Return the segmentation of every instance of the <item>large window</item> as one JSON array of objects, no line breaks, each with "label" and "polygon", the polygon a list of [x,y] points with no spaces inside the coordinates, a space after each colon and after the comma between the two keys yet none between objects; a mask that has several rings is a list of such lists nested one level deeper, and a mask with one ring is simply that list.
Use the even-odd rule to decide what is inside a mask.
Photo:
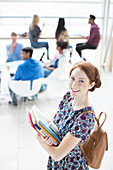
[{"label": "large window", "polygon": [[10,36],[10,34],[13,30],[19,34],[24,32],[28,32],[29,26],[30,22],[31,24],[32,17],[35,13],[36,14],[40,16],[40,27],[44,22],[45,24],[45,30],[44,28],[43,34],[47,36],[54,36],[54,33],[57,25],[58,17],[65,17],[66,25],[67,30],[68,28],[69,34],[70,36],[74,36],[76,34],[86,34],[86,36],[89,32],[89,26],[87,22],[89,14],[93,14],[97,17],[96,22],[102,30],[101,26],[102,24],[102,6],[103,2],[91,2],[93,1],[87,2],[71,2],[73,1],[67,2],[46,2],[41,1],[43,2],[0,2],[0,37],[3,37]]},{"label": "large window", "polygon": [[[40,24],[39,22],[40,28],[45,22],[45,27],[43,30],[43,36],[46,37],[54,37],[59,17],[64,17],[65,19],[66,27],[68,31],[70,37],[74,37],[73,36],[82,34],[83,35],[89,35],[90,27],[88,23],[88,18],[90,14],[92,14],[96,16],[96,22],[100,29],[101,34],[102,34],[104,26],[103,25],[103,4],[104,0],[54,0],[56,1],[49,0],[45,1],[43,0],[41,1],[35,0],[32,2],[29,0],[20,1],[16,0],[12,2],[7,1],[0,1],[0,38],[3,37],[10,37],[12,31],[14,31],[18,34],[24,33],[29,31],[29,26],[32,20],[33,15],[35,14],[39,15],[40,19]],[[0,40],[0,62],[5,62],[6,60],[6,45],[11,42],[9,41],[11,40]],[[110,4],[109,14],[108,19],[109,17],[108,23],[109,27],[108,28],[108,32],[110,32],[110,30],[112,22],[113,0],[112,0]],[[25,45],[29,45],[29,41],[27,40],[18,40],[21,42]],[[79,40],[71,40],[71,45],[75,44],[74,45],[74,49],[76,44],[77,43],[79,42]],[[49,42],[51,41],[49,40],[47,41],[51,44],[54,44]],[[51,47],[50,50],[52,49]]]}]

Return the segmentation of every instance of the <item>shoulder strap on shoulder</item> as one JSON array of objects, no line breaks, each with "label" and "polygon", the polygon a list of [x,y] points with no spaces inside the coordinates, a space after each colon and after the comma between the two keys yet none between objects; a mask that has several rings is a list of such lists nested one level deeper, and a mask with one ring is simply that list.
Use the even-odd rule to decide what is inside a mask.
[{"label": "shoulder strap on shoulder", "polygon": [[95,119],[97,122],[98,127],[99,125],[99,119],[96,118],[96,116],[95,112],[91,110],[89,110],[82,112],[80,115],[80,116],[86,113],[91,113],[95,115]]},{"label": "shoulder strap on shoulder", "polygon": [[[78,116],[80,116],[86,113],[90,113],[95,114],[95,119],[99,128],[101,128],[103,125],[107,117],[107,114],[104,112],[102,112],[100,113],[98,119],[96,116],[95,112],[91,110],[88,110],[83,112]],[[105,116],[104,120],[100,126],[99,122],[100,118],[102,115],[103,113]],[[64,103],[65,105],[67,101],[73,98],[69,97]]]},{"label": "shoulder strap on shoulder", "polygon": [[86,113],[90,113],[95,114],[95,112],[91,110],[87,110],[83,112],[79,115],[82,115]]},{"label": "shoulder strap on shoulder", "polygon": [[[97,119],[95,114],[95,120],[97,121],[97,126],[98,124],[99,128],[101,128],[105,122],[106,118],[107,118],[107,114],[104,112],[102,112],[100,113],[98,118]],[[90,113],[94,114],[96,113],[94,111],[88,110],[83,112],[80,114],[80,116],[84,114],[89,112]],[[103,113],[105,116],[105,117],[101,125],[100,125],[99,121],[101,116],[102,116]]]}]

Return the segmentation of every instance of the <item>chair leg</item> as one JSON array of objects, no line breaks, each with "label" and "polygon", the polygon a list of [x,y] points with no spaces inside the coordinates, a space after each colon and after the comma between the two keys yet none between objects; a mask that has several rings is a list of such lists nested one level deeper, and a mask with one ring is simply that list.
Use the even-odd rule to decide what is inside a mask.
[{"label": "chair leg", "polygon": [[27,97],[24,97],[23,100],[25,103],[27,99]]},{"label": "chair leg", "polygon": [[42,59],[45,54],[45,52],[44,52],[41,57],[40,60],[41,62],[42,60]]},{"label": "chair leg", "polygon": [[38,97],[38,93],[34,96],[36,96],[37,99]]}]

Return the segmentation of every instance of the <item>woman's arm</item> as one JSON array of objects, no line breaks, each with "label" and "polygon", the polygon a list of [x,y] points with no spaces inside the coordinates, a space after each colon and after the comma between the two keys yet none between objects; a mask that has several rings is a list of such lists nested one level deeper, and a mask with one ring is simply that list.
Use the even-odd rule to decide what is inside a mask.
[{"label": "woman's arm", "polygon": [[42,32],[39,33],[39,39],[40,37]]},{"label": "woman's arm", "polygon": [[43,67],[48,69],[52,71],[56,69],[54,67],[46,66],[47,65],[43,66]]},{"label": "woman's arm", "polygon": [[48,145],[49,143],[50,145],[50,137],[47,141],[47,137],[44,142],[38,134],[37,133],[37,138],[40,144],[43,148],[55,161],[59,161],[65,157],[78,143],[81,139],[79,138],[77,138],[73,136],[68,132],[67,134],[63,139],[61,143],[57,147]]},{"label": "woman's arm", "polygon": [[42,29],[40,29],[39,37],[39,39],[42,34],[42,32],[45,26],[45,22],[44,24],[43,22]]}]

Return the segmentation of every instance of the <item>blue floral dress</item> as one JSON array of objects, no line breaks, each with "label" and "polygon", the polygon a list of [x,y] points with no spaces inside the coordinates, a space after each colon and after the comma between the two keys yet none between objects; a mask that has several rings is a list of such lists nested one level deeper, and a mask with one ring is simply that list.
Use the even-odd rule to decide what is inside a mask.
[{"label": "blue floral dress", "polygon": [[[59,132],[59,138],[62,140],[67,133],[69,132],[74,136],[78,138],[81,138],[81,143],[83,144],[90,136],[92,128],[93,129],[95,122],[95,116],[94,114],[89,112],[84,114],[80,116],[81,113],[88,110],[94,111],[92,107],[86,107],[82,109],[74,111],[72,108],[72,100],[70,97],[70,92],[67,92],[64,96],[62,101],[60,102],[59,107],[59,111],[55,114],[53,122],[55,123],[58,128]],[[82,153],[80,148],[78,143],[62,160],[58,161],[53,160],[52,157],[49,156],[49,158],[47,168],[49,170],[87,170],[89,169],[87,164],[86,159]],[[77,119],[75,118],[77,117]],[[76,122],[75,120],[76,119]]]}]

